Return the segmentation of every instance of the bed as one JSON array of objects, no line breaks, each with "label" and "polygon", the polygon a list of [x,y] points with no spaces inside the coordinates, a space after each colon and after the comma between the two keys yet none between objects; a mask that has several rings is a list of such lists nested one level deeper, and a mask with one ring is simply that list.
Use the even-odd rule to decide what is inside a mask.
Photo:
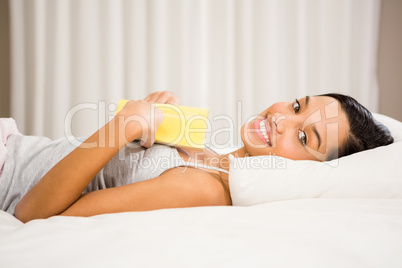
[{"label": "bed", "polygon": [[[382,166],[375,167],[385,176],[380,180],[382,185],[391,186],[382,191],[370,192],[354,192],[337,198],[332,191],[326,191],[330,195],[309,193],[313,198],[308,195],[279,198],[243,205],[239,203],[251,201],[249,196],[238,198],[239,205],[228,207],[203,207],[179,209],[166,209],[144,212],[134,212],[100,215],[88,218],[55,216],[45,220],[35,220],[24,224],[6,212],[0,211],[0,267],[321,267],[402,267],[402,179],[399,155],[388,155]],[[397,152],[402,143],[402,123],[395,121],[391,131],[397,142],[390,148]],[[394,163],[388,169],[388,163]],[[329,189],[334,190],[334,184]]]}]

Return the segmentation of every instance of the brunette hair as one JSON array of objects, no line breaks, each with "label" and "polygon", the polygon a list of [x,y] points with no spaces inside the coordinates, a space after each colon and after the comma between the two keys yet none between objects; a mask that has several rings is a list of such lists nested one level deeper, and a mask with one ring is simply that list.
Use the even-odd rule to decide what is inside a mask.
[{"label": "brunette hair", "polygon": [[330,93],[321,95],[319,96],[326,96],[334,98],[340,103],[341,107],[345,112],[350,126],[350,130],[349,135],[343,145],[336,151],[330,154],[327,160],[329,160],[345,156],[362,151],[391,144],[394,140],[386,126],[374,119],[370,111],[353,98],[342,94],[334,93]]}]

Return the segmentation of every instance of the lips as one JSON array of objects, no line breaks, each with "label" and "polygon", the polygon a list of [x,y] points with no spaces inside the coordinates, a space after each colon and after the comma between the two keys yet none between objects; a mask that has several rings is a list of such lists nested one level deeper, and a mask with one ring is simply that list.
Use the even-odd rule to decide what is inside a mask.
[{"label": "lips", "polygon": [[267,118],[264,119],[255,121],[254,124],[254,129],[256,129],[257,136],[269,146],[272,146],[270,140],[270,126],[267,120],[269,119]]}]

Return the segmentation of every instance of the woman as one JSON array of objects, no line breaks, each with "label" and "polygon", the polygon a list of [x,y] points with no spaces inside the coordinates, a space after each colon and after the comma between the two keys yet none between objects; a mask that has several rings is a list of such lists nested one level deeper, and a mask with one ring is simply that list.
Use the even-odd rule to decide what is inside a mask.
[{"label": "woman", "polygon": [[[15,208],[15,216],[23,222],[57,215],[88,216],[107,213],[201,206],[232,205],[228,184],[228,155],[218,155],[206,149],[203,154],[187,149],[176,149],[160,145],[154,146],[154,133],[163,120],[163,113],[152,105],[153,102],[178,104],[178,100],[174,94],[167,92],[157,92],[140,101],[130,101],[113,119],[58,162],[37,182],[33,182],[21,192],[29,191],[22,198],[15,198],[8,203],[19,201]],[[245,146],[231,153],[237,157],[241,157],[272,154],[292,159],[308,159],[321,161],[392,143],[393,139],[386,128],[376,122],[367,110],[350,97],[334,94],[306,97],[293,102],[277,103],[265,110],[254,120],[242,126],[240,135]],[[122,174],[127,167],[127,162],[116,162],[118,152],[130,150],[128,145],[134,140],[140,140],[143,147],[152,149],[133,148],[136,157],[148,153],[160,156],[161,152],[153,148],[167,148],[178,154],[183,161],[204,164],[206,168],[175,165],[160,170],[154,179],[150,174],[147,179],[136,183],[116,184],[109,187],[106,176],[117,182],[119,176],[110,174],[117,173]],[[6,161],[5,170],[12,170],[16,174],[17,168],[10,168],[11,164]],[[120,168],[109,174],[107,170],[113,169],[116,165]],[[42,156],[38,156],[34,161],[42,163]],[[155,122],[151,122],[151,113],[153,109]],[[107,141],[104,145],[100,146],[99,140]],[[24,170],[29,168],[28,164],[19,174],[24,174]],[[137,172],[135,165],[129,172]],[[208,169],[212,165],[217,169]],[[96,176],[106,177],[100,179]]]}]

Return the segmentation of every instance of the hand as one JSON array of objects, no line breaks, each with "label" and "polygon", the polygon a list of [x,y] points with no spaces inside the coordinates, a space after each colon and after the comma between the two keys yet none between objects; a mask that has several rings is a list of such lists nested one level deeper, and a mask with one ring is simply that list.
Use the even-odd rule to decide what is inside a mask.
[{"label": "hand", "polygon": [[121,111],[116,115],[120,132],[125,134],[125,140],[129,142],[136,139],[141,139],[141,145],[145,147],[151,147],[155,140],[155,135],[158,128],[162,123],[164,118],[164,113],[153,104],[149,102],[142,100],[134,101],[134,100],[128,101]]},{"label": "hand", "polygon": [[178,97],[174,93],[167,91],[160,91],[162,92],[157,91],[157,92],[152,93],[145,98],[144,101],[152,103],[156,103],[169,104],[179,105],[180,103]]}]

